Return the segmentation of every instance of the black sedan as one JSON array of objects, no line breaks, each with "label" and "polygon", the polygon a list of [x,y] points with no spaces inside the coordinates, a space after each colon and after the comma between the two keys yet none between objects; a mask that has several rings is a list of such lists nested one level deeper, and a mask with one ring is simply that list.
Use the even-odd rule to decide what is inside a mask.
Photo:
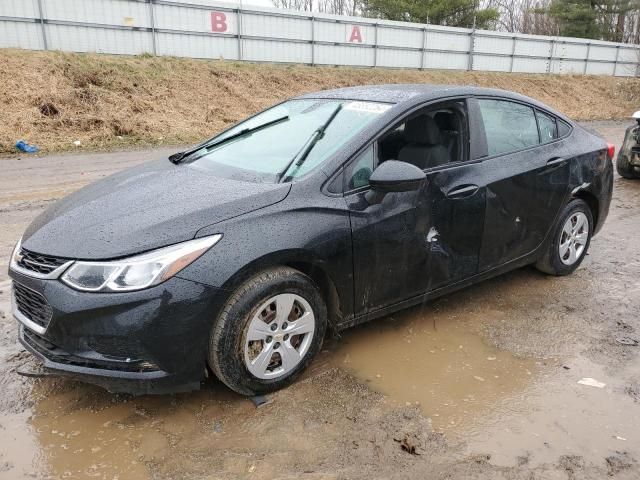
[{"label": "black sedan", "polygon": [[250,395],[271,391],[289,384],[319,352],[327,328],[337,331],[434,298],[529,263],[548,274],[565,275],[574,271],[585,258],[591,238],[604,224],[611,200],[613,146],[542,103],[510,92],[469,87],[417,85],[379,85],[318,92],[288,100],[250,118],[192,149],[118,173],[68,196],[40,215],[27,229],[10,259],[14,306],[22,344],[50,370],[97,384],[110,390],[137,393],[179,391],[197,388],[210,372],[235,391]]}]

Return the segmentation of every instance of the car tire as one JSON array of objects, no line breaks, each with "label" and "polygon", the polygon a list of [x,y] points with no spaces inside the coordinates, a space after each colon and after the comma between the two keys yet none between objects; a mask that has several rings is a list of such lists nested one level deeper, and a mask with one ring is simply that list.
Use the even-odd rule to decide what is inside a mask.
[{"label": "car tire", "polygon": [[285,266],[263,271],[246,281],[230,296],[218,317],[210,335],[208,362],[216,377],[233,390],[244,395],[256,395],[274,391],[290,384],[306,367],[321,348],[327,325],[327,308],[319,289],[310,278],[299,271]]},{"label": "car tire", "polygon": [[546,251],[542,257],[536,262],[536,268],[545,273],[558,276],[568,275],[577,269],[587,254],[593,231],[593,218],[590,208],[587,203],[580,199],[574,199],[565,206],[552,230],[552,236]]},{"label": "car tire", "polygon": [[619,175],[624,178],[631,179],[640,178],[640,175],[629,162],[627,156],[619,154],[616,161],[616,169]]}]

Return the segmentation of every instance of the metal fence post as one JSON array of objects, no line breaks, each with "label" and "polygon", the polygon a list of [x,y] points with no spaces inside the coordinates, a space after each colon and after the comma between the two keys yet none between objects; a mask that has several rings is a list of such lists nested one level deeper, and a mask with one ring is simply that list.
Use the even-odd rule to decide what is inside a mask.
[{"label": "metal fence post", "polygon": [[470,33],[470,37],[469,42],[470,42],[468,54],[468,65],[467,70],[469,71],[473,70],[473,59],[475,39],[476,21],[476,17],[474,16],[472,29]]},{"label": "metal fence post", "polygon": [[315,64],[315,23],[313,14],[310,18],[311,30],[311,65],[314,66]]},{"label": "metal fence post", "polygon": [[586,55],[584,61],[584,66],[583,75],[586,75],[587,73],[589,59],[590,53],[591,43],[589,42],[587,42],[587,50]]},{"label": "metal fence post", "polygon": [[377,21],[374,25],[374,55],[373,66],[374,68],[377,66],[377,62],[378,42],[378,24]]},{"label": "metal fence post", "polygon": [[616,45],[616,53],[614,63],[613,75],[615,78],[617,71],[617,67],[619,58],[620,46],[621,45]]},{"label": "metal fence post", "polygon": [[149,4],[150,22],[151,26],[152,46],[152,52],[154,56],[157,55],[157,43],[156,36],[155,19],[154,4],[154,0],[149,0]]},{"label": "metal fence post", "polygon": [[555,39],[550,40],[550,50],[548,60],[547,70],[547,74],[551,73],[551,68],[554,54],[555,44]]},{"label": "metal fence post", "polygon": [[43,40],[43,44],[44,50],[48,50],[48,42],[46,33],[45,20],[43,11],[42,0],[38,0],[37,4],[39,13],[39,19],[41,27],[41,31]]},{"label": "metal fence post", "polygon": [[512,48],[510,62],[510,67],[509,72],[511,73],[513,72],[516,49],[517,36],[514,35],[512,38]]},{"label": "metal fence post", "polygon": [[238,60],[243,60],[242,37],[242,0],[240,0],[237,10],[237,26],[238,30],[237,34],[238,42]]},{"label": "metal fence post", "polygon": [[427,27],[424,27],[423,30],[422,42],[421,55],[420,69],[424,71],[425,65],[425,61],[427,42]]}]

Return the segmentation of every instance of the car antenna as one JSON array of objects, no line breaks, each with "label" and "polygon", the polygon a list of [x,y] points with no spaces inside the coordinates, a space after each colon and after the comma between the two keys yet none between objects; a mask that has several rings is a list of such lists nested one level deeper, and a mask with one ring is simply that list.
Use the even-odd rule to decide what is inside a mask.
[{"label": "car antenna", "polygon": [[333,111],[326,121],[317,129],[312,134],[308,141],[303,146],[300,151],[296,154],[281,172],[277,176],[277,183],[281,182],[284,176],[294,163],[297,170],[302,165],[317,142],[322,139],[326,130],[343,107],[341,102]]}]

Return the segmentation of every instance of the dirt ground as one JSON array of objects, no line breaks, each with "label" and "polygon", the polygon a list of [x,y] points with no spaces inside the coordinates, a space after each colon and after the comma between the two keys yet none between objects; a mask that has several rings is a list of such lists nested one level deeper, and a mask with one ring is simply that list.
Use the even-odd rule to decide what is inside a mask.
[{"label": "dirt ground", "polygon": [[2,108],[0,127],[0,154],[14,153],[16,141],[21,139],[37,145],[46,153],[74,150],[96,150],[193,143],[279,101],[295,95],[324,89],[367,84],[406,83],[466,84],[512,90],[540,100],[575,119],[586,120],[623,118],[629,114],[630,105],[640,104],[640,79],[603,76],[522,74],[426,70],[314,67],[298,65],[276,65],[221,61],[206,61],[144,55],[135,57],[0,49],[0,104]]},{"label": "dirt ground", "polygon": [[[33,368],[34,362],[16,343],[17,324],[10,315],[7,261],[14,243],[33,217],[57,198],[105,175],[150,158],[163,156],[169,151],[159,150],[109,154],[10,158],[0,162],[0,479],[45,478],[164,479],[172,478],[207,479],[383,479],[570,479],[640,479],[640,322],[640,262],[636,240],[640,234],[640,183],[616,177],[610,215],[602,232],[593,240],[588,257],[572,276],[561,278],[549,277],[527,267],[424,305],[346,332],[340,339],[328,338],[322,353],[298,383],[269,397],[270,403],[259,408],[212,380],[199,392],[170,396],[128,397],[61,378],[30,379],[16,375],[16,370]],[[589,124],[619,146],[626,125],[612,122]],[[607,384],[602,389],[577,383],[587,377]]]}]

